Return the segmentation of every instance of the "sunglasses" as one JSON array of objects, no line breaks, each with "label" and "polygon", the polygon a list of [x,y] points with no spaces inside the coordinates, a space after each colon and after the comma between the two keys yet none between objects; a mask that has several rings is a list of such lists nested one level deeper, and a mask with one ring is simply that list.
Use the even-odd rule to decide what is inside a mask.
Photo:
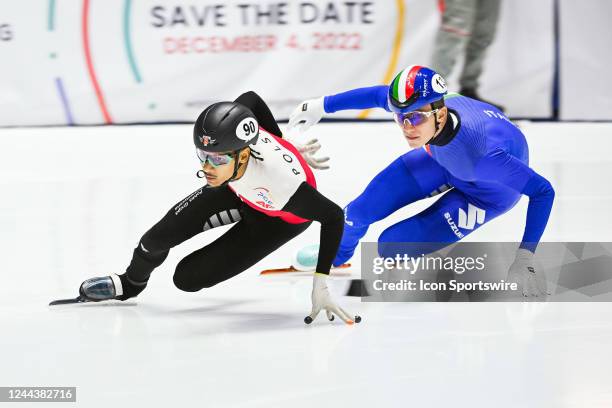
[{"label": "sunglasses", "polygon": [[427,121],[429,117],[439,111],[441,109],[435,109],[430,111],[425,112],[419,111],[413,111],[403,114],[398,113],[394,114],[395,119],[398,124],[405,126],[410,125],[414,127],[419,125]]},{"label": "sunglasses", "polygon": [[228,164],[234,159],[234,156],[230,154],[223,154],[211,152],[207,152],[200,149],[196,148],[196,152],[199,159],[203,167],[208,161],[213,167],[217,168],[216,167]]}]

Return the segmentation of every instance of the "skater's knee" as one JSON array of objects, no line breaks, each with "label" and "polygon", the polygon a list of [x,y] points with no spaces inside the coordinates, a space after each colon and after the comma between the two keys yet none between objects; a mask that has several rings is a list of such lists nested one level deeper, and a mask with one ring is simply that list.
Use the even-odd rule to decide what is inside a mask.
[{"label": "skater's knee", "polygon": [[191,274],[181,269],[177,266],[173,279],[174,284],[179,290],[187,292],[196,292],[204,288],[199,285],[194,284]]},{"label": "skater's knee", "polygon": [[183,259],[177,264],[173,278],[173,282],[177,288],[183,291],[189,292],[193,292],[197,291],[201,289],[197,284],[195,286],[193,269],[188,257]]},{"label": "skater's knee", "polygon": [[210,273],[203,267],[197,267],[188,256],[178,263],[173,278],[173,282],[178,289],[188,292],[196,292],[202,289],[211,287],[217,284],[218,282],[210,279]]},{"label": "skater's knee", "polygon": [[173,281],[175,285],[179,290],[187,292],[196,292],[202,289],[202,287],[196,286],[191,283],[189,278],[183,274],[177,272],[173,275]]}]

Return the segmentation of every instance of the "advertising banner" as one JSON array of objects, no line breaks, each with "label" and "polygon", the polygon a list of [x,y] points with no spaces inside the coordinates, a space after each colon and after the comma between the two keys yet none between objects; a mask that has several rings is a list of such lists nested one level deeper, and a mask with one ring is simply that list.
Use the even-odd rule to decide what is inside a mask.
[{"label": "advertising banner", "polygon": [[[293,108],[303,99],[331,94],[358,87],[388,83],[399,70],[409,64],[429,64],[440,20],[438,2],[420,0],[247,2],[240,0],[195,0],[191,2],[136,0],[43,0],[0,3],[0,58],[2,65],[0,104],[0,126],[98,124],[192,121],[207,104],[221,100],[230,100],[247,90],[255,90],[268,102],[277,118],[286,119]],[[507,107],[509,115],[523,117],[546,117],[550,115],[552,64],[552,31],[551,0],[531,4],[525,0],[504,2],[496,40],[489,51],[482,83],[483,94]],[[384,112],[346,111],[334,116],[341,118],[389,118]],[[538,12],[523,12],[526,5]],[[457,86],[450,77],[451,91]]]}]

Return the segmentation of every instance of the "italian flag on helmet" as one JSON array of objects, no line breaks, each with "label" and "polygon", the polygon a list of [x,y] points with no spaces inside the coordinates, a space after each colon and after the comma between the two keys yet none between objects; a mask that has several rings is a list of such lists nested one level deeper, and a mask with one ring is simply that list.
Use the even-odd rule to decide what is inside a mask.
[{"label": "italian flag on helmet", "polygon": [[389,87],[388,97],[389,107],[394,113],[404,113],[416,110],[428,104],[442,99],[447,92],[447,87],[444,78],[433,70],[424,66],[416,65],[411,65],[397,74],[391,83]]}]

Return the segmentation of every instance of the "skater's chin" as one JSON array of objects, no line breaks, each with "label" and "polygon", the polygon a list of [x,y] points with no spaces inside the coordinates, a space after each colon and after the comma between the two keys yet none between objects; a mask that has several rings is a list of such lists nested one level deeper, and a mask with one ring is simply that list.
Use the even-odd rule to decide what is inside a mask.
[{"label": "skater's chin", "polygon": [[221,184],[216,177],[206,177],[207,184],[212,186],[216,186],[220,184]]},{"label": "skater's chin", "polygon": [[411,148],[416,148],[420,147],[424,145],[422,138],[418,137],[410,138],[411,137],[406,137],[406,139],[408,143]]}]

